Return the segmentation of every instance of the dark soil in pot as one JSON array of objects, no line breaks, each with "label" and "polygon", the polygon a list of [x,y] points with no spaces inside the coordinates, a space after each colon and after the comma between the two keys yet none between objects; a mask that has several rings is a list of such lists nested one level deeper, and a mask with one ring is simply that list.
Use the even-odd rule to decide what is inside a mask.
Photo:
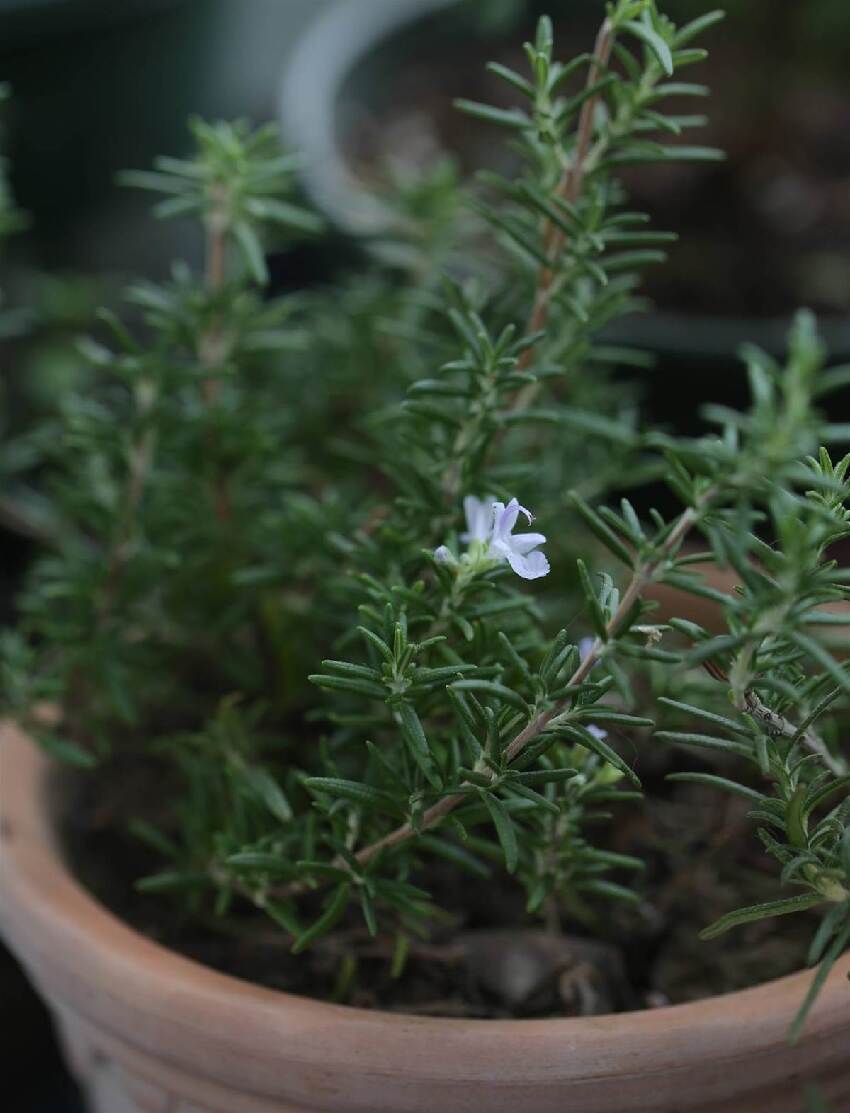
[{"label": "dark soil in pot", "polygon": [[770,921],[752,924],[707,944],[697,939],[699,930],[731,908],[781,896],[773,867],[754,837],[746,801],[722,796],[704,786],[665,782],[676,756],[642,740],[620,740],[637,748],[648,800],[620,808],[607,838],[608,848],[643,858],[648,868],[635,884],[642,901],[635,908],[610,902],[564,916],[558,928],[545,929],[525,914],[522,892],[495,867],[491,881],[436,868],[426,877],[411,879],[428,887],[445,914],[434,918],[430,938],[412,941],[404,963],[393,935],[369,936],[361,920],[353,917],[302,956],[291,956],[286,935],[267,918],[237,904],[219,920],[210,911],[190,918],[164,896],[138,893],[132,881],[162,867],[126,829],[130,817],[157,818],[163,793],[160,772],[131,763],[69,780],[62,791],[67,804],[65,838],[71,862],[81,879],[111,909],[151,938],[221,971],[277,989],[361,1007],[426,1015],[497,1018],[603,1014],[691,1001],[761,983],[802,968],[816,918],[797,916],[778,933]]}]

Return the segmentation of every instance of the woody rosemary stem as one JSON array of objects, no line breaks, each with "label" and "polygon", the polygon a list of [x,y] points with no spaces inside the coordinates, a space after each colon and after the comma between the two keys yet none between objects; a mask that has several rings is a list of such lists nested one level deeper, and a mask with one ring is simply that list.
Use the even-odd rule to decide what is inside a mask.
[{"label": "woody rosemary stem", "polygon": [[[530,336],[544,330],[547,323],[556,275],[554,264],[566,245],[566,234],[554,221],[546,220],[543,232],[544,252],[551,265],[541,265],[533,305],[526,332]],[[593,124],[599,97],[598,93],[584,101],[579,118],[575,148],[569,163],[564,169],[555,193],[556,197],[573,206],[578,200],[583,186],[587,158],[593,133]],[[607,18],[602,24],[597,35],[592,61],[587,76],[586,88],[591,88],[599,81],[602,71],[608,66],[616,34],[612,25]],[[523,409],[532,401],[538,390],[538,383],[531,383],[518,393],[513,410]],[[518,370],[527,370],[533,361],[535,348],[531,346],[524,350],[519,360]]]},{"label": "woody rosemary stem", "polygon": [[[619,633],[660,568],[674,554],[716,496],[716,491],[711,487],[700,497],[695,506],[686,509],[652,556],[635,569],[615,612],[607,622],[605,638],[597,637],[567,683],[572,687],[585,682],[602,654],[605,644]],[[364,866],[383,851],[391,849],[437,824],[468,798],[464,792],[457,792],[442,798],[423,813],[415,830],[410,823],[402,824],[382,838],[358,851],[354,856],[359,866]],[[553,721],[569,710],[569,700],[565,700],[538,714],[510,743],[504,753],[508,763],[515,761],[529,743],[539,736]],[[290,897],[305,892],[309,886],[297,882],[274,892],[275,897]],[[332,864],[345,869],[345,860],[337,857]],[[466,782],[462,787],[473,787]]]},{"label": "woody rosemary stem", "polygon": [[[208,292],[214,297],[223,289],[226,276],[226,255],[227,223],[225,207],[226,199],[222,186],[218,186],[214,195],[215,203],[207,219],[205,279]],[[216,315],[208,329],[200,336],[198,353],[202,366],[207,373],[203,385],[204,397],[209,405],[217,400],[219,389],[219,379],[215,373],[222,360],[222,328],[220,316]]]},{"label": "woody rosemary stem", "polygon": [[[121,579],[129,554],[137,516],[153,461],[156,444],[156,436],[153,429],[147,427],[129,449],[129,472],[124,507],[115,539],[106,558],[106,569],[100,601],[97,612],[98,623],[103,624],[110,616]],[[143,386],[136,396],[140,415],[146,418],[156,402],[156,388],[151,384]]]},{"label": "woody rosemary stem", "polygon": [[[103,591],[98,611],[100,623],[106,620],[111,612],[115,596],[127,558],[136,514],[143,495],[154,454],[156,438],[152,429],[146,429],[130,451],[128,485],[123,516],[116,540],[107,557]],[[226,276],[226,240],[227,236],[226,197],[222,187],[218,187],[215,204],[208,218],[207,230],[205,278],[207,288],[214,296],[223,288]],[[200,338],[197,348],[200,362],[207,373],[203,382],[203,394],[208,405],[213,405],[218,398],[219,381],[214,372],[223,359],[221,319],[217,317]],[[228,518],[228,500],[225,482],[220,480],[216,497],[216,511],[220,518]],[[141,391],[138,406],[143,416],[152,409],[156,396],[153,387]]]},{"label": "woody rosemary stem", "polygon": [[[688,508],[683,512],[657,552],[635,570],[614,614],[606,625],[606,638],[597,637],[568,682],[572,686],[585,682],[601,654],[607,641],[618,634],[662,564],[677,551],[685,538],[714,497],[716,493],[711,489],[701,497],[697,506]],[[538,735],[559,715],[568,709],[566,701],[540,714],[514,738],[505,751],[508,762],[515,760],[528,743]]]},{"label": "woody rosemary stem", "polygon": [[[227,195],[224,185],[217,185],[213,192],[214,203],[207,218],[206,261],[205,278],[208,292],[213,301],[221,292],[226,282],[226,253],[228,230],[227,207]],[[220,390],[220,371],[225,355],[221,309],[217,308],[210,324],[200,337],[198,345],[198,355],[204,374],[202,390],[207,407],[212,407],[217,403]],[[223,475],[216,478],[214,499],[216,513],[220,520],[227,521],[230,516],[230,502],[227,481]]]},{"label": "woody rosemary stem", "polygon": [[[532,336],[545,330],[554,293],[558,258],[566,246],[567,235],[555,222],[547,218],[542,229],[543,249],[548,263],[539,269],[532,307],[525,331],[525,336]],[[554,192],[554,197],[574,206],[581,194],[592,137],[594,119],[600,95],[596,93],[588,98],[582,106],[577,127],[575,147]],[[598,82],[610,59],[616,32],[607,18],[598,31],[585,88],[590,89]],[[459,493],[463,456],[470,438],[469,425],[458,432],[453,451],[453,461],[447,472],[443,487],[447,502],[454,503]],[[528,384],[518,392],[511,407],[511,412],[518,412],[530,406],[539,392],[539,383]],[[527,371],[533,362],[536,345],[531,345],[522,352],[517,365],[518,370]]]},{"label": "woody rosemary stem", "polygon": [[[800,731],[799,727],[777,712],[766,706],[757,693],[751,688],[747,688],[744,693],[740,708],[762,723],[769,733],[787,738],[798,738],[811,753],[816,754],[835,777],[847,776],[848,764],[842,757],[833,755],[824,741],[812,727]],[[729,684],[729,677],[726,671],[714,662],[709,660],[703,663],[709,675],[725,684]]]}]

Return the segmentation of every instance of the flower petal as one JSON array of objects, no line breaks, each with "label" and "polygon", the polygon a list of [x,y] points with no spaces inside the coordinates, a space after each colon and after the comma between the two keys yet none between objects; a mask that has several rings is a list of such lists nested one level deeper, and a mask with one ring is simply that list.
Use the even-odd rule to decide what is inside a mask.
[{"label": "flower petal", "polygon": [[509,536],[511,527],[505,525],[508,513],[505,504],[501,502],[495,501],[492,504],[493,520],[492,535],[493,539],[506,540]]},{"label": "flower petal", "polygon": [[540,550],[536,550],[526,555],[520,554],[506,546],[507,550],[505,557],[513,571],[522,578],[531,580],[543,577],[549,573],[550,567],[548,560]]},{"label": "flower petal", "polygon": [[439,563],[455,563],[455,558],[450,549],[446,545],[441,545],[435,550],[434,555],[435,560]]},{"label": "flower petal", "polygon": [[514,498],[506,505],[500,502],[494,502],[493,507],[494,514],[493,531],[493,537],[500,540],[507,541],[516,523],[520,508],[517,500]]},{"label": "flower petal", "polygon": [[513,551],[522,554],[527,553],[545,543],[546,539],[544,535],[537,533],[522,534],[512,535],[508,543]]},{"label": "flower petal", "polygon": [[505,541],[498,539],[494,539],[491,543],[487,552],[489,558],[503,562],[507,561],[511,553],[511,549],[509,541]]},{"label": "flower petal", "polygon": [[587,724],[586,729],[593,737],[599,740],[603,740],[608,736],[608,732],[594,724]]},{"label": "flower petal", "polygon": [[464,498],[463,505],[467,528],[467,532],[461,535],[461,539],[465,544],[475,540],[482,541],[487,540],[491,533],[493,510],[491,500],[481,500],[472,494]]}]

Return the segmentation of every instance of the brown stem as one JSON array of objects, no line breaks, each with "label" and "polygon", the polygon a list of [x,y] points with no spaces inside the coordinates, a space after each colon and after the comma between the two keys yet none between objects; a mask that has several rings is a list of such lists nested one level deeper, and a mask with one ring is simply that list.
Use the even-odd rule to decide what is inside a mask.
[{"label": "brown stem", "polygon": [[[614,614],[606,625],[606,638],[597,637],[569,681],[569,685],[576,685],[584,682],[599,659],[606,643],[618,634],[636,604],[664,561],[678,549],[686,535],[696,523],[702,510],[714,496],[714,491],[709,491],[700,500],[698,506],[689,508],[683,512],[674,528],[667,537],[658,553],[635,570]],[[568,708],[568,700],[542,713],[517,735],[506,749],[505,756],[509,762],[514,760],[530,741],[542,732],[549,723]]]},{"label": "brown stem", "polygon": [[[228,228],[227,213],[227,193],[223,184],[213,188],[213,206],[207,218],[206,259],[205,277],[207,290],[213,297],[223,289],[226,279],[226,252]],[[205,374],[202,388],[205,401],[210,408],[217,402],[220,390],[219,370],[226,354],[221,317],[217,314],[199,339],[198,357]],[[216,482],[215,511],[220,520],[227,521],[230,516],[230,501],[226,478],[220,476]]]},{"label": "brown stem", "polygon": [[[99,624],[105,623],[111,612],[122,574],[129,555],[131,539],[136,518],[152,463],[156,439],[153,429],[147,429],[130,450],[129,472],[126,496],[122,515],[111,547],[106,557],[106,569],[101,597],[97,613]],[[149,412],[155,401],[155,390],[143,392],[140,401],[140,410],[143,416]]]},{"label": "brown stem", "polygon": [[[530,336],[545,330],[554,289],[556,275],[555,262],[566,246],[567,238],[565,232],[553,220],[545,219],[542,233],[543,247],[548,263],[540,267],[532,308],[524,335]],[[593,133],[593,122],[599,98],[598,92],[585,101],[580,112],[575,147],[569,163],[565,168],[553,196],[573,205],[579,200],[583,184],[587,158]],[[593,87],[608,64],[616,33],[607,18],[599,28],[595,44],[593,58],[587,75],[586,88]],[[447,501],[452,502],[457,498],[461,467],[460,455],[465,445],[466,429],[462,429],[454,445],[454,458],[447,471],[443,487]],[[511,413],[527,408],[531,404],[539,391],[540,383],[529,383],[518,392],[511,406]],[[533,361],[536,345],[531,345],[522,352],[517,365],[518,370],[527,371]]]},{"label": "brown stem", "polygon": [[[635,570],[614,614],[606,625],[606,638],[597,637],[568,682],[571,687],[583,683],[601,656],[605,644],[619,633],[646,588],[653,579],[664,562],[677,551],[687,534],[716,495],[714,489],[709,489],[698,501],[696,505],[685,510],[656,553]],[[410,823],[402,824],[382,838],[358,851],[354,857],[360,866],[365,866],[378,854],[408,840],[419,832],[432,828],[468,798],[466,792],[458,792],[441,799],[423,813],[415,830]],[[569,710],[570,703],[567,699],[540,713],[514,738],[505,750],[506,763],[513,762],[531,741],[538,737],[556,718]],[[294,896],[306,891],[307,886],[301,882],[279,889],[274,895],[282,897]],[[332,865],[345,868],[346,862],[338,857]],[[463,788],[473,787],[464,783]]]},{"label": "brown stem", "polygon": [[[769,730],[788,738],[794,738],[798,733],[798,727],[783,716],[767,707],[753,690],[748,690],[745,694],[746,710],[755,718],[759,719]],[[828,769],[836,776],[844,776],[847,772],[847,767],[842,760],[833,756],[826,744],[814,730],[809,728],[800,735],[802,743],[813,753],[818,755]]]},{"label": "brown stem", "polygon": [[[782,715],[767,707],[755,691],[748,689],[744,692],[742,709],[761,722],[769,731],[787,738],[795,738],[799,733],[799,727]],[[827,745],[816,731],[810,727],[802,732],[799,739],[810,752],[820,757],[826,767],[836,776],[844,776],[848,771],[847,766],[843,759],[832,754]],[[727,673],[714,662],[708,661],[703,665],[713,678],[725,683],[729,681]]]},{"label": "brown stem", "polygon": [[[597,92],[583,103],[579,119],[575,148],[569,164],[564,170],[554,196],[572,205],[578,201],[582,190],[588,153],[593,132],[593,123],[600,96]],[[541,265],[533,306],[525,334],[531,335],[544,330],[548,319],[556,272],[551,265]],[[588,72],[586,88],[592,87],[600,78],[601,72],[608,66],[615,36],[613,27],[607,19],[602,24],[597,35],[592,62]],[[566,247],[567,234],[553,221],[547,219],[543,232],[544,253],[552,265]],[[540,385],[534,382],[519,392],[513,406],[514,410],[525,408],[537,393]],[[519,370],[527,370],[533,360],[535,349],[533,345],[523,351],[518,364]]]},{"label": "brown stem", "polygon": [[[226,196],[221,186],[213,191],[214,205],[207,219],[205,279],[208,291],[212,294],[220,292],[224,285],[226,276],[226,256],[227,224],[225,208]],[[214,372],[222,360],[221,320],[217,317],[200,337],[198,351],[200,361],[207,373],[203,386],[205,399],[211,404],[218,398],[219,382]]]},{"label": "brown stem", "polygon": [[212,290],[220,290],[224,284],[226,271],[226,238],[227,226],[224,208],[226,203],[226,194],[221,186],[214,193],[215,206],[208,219],[207,251],[206,260],[206,280],[208,288]]},{"label": "brown stem", "polygon": [[[129,550],[129,543],[136,514],[143,495],[155,448],[155,438],[152,430],[146,430],[131,450],[127,494],[122,520],[114,543],[106,559],[106,569],[103,592],[98,612],[100,623],[107,618],[111,610]],[[226,275],[226,195],[221,188],[214,196],[216,203],[207,221],[206,262],[205,271],[207,288],[212,292],[219,292],[223,287]],[[201,364],[209,372],[203,383],[204,396],[208,404],[213,404],[217,398],[219,383],[217,377],[211,373],[222,362],[223,352],[220,320],[215,320],[199,339],[198,353]],[[225,519],[229,514],[226,487],[220,483],[216,499],[216,512]],[[149,410],[155,397],[149,392],[142,396],[139,407],[143,412]]]}]

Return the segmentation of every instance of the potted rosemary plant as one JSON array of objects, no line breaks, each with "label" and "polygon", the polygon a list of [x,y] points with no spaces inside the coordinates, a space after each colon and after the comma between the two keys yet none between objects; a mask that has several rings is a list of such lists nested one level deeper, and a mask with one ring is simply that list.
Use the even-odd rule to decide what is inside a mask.
[{"label": "potted rosemary plant", "polygon": [[[0,924],[48,1002],[94,1109],[355,1113],[445,1111],[800,1111],[807,1084],[840,1103],[850,1092],[845,946],[850,938],[850,773],[841,743],[850,697],[843,654],[847,573],[831,556],[848,531],[849,461],[830,454],[850,429],[827,419],[824,400],[850,378],[847,367],[830,370],[811,315],[800,313],[781,364],[752,347],[743,353],[753,397],[748,411],[706,408],[717,432],[691,439],[645,428],[616,368],[632,355],[599,342],[600,329],[637,306],[640,275],[668,237],[631,208],[618,176],[621,165],[707,156],[675,141],[684,123],[665,109],[715,12],[678,28],[648,0],[607,3],[592,52],[558,62],[549,19],[540,20],[524,73],[498,69],[517,99],[511,109],[466,104],[474,118],[506,129],[524,159],[518,176],[483,181],[471,216],[445,169],[400,190],[405,268],[386,262],[326,289],[268,298],[263,236],[320,235],[319,221],[291,199],[296,159],[279,151],[271,130],[194,122],[195,154],[127,177],[164,195],[158,215],[198,219],[207,240],[204,274],[177,265],[169,283],[133,285],[127,323],[105,314],[103,336],[83,342],[97,385],[65,399],[56,426],[38,431],[32,465],[49,499],[44,553],[34,562],[0,646],[6,725],[0,745]],[[446,259],[464,256],[463,282],[441,278]],[[662,482],[668,492],[652,506],[642,492]]]}]

